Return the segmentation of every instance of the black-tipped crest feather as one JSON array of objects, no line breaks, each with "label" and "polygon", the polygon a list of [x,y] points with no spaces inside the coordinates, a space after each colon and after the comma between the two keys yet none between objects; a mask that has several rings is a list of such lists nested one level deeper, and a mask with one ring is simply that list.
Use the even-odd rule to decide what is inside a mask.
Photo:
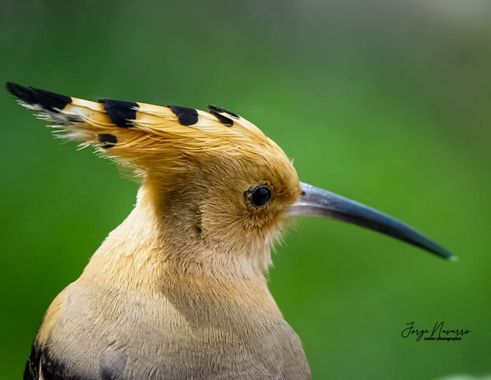
[{"label": "black-tipped crest feather", "polygon": [[38,89],[31,87],[25,87],[12,82],[7,82],[6,87],[9,92],[23,102],[33,106],[38,105],[44,109],[55,113],[57,110],[61,110],[68,104],[72,102],[71,97],[54,93],[49,91]]},{"label": "black-tipped crest feather", "polygon": [[[217,118],[220,122],[226,126],[230,127],[233,126],[234,121],[230,118],[223,115],[223,113],[227,113],[227,114],[231,115],[231,113],[219,107],[211,105],[208,106],[208,111]],[[222,110],[220,111],[217,110]],[[222,113],[219,112],[224,112]]]},{"label": "black-tipped crest feather", "polygon": [[181,125],[188,126],[196,124],[198,121],[198,114],[196,110],[195,109],[181,106],[180,106],[173,105],[169,106],[170,110],[176,115]]},{"label": "black-tipped crest feather", "polygon": [[108,99],[98,99],[98,103],[99,102],[103,104],[105,110],[113,123],[120,127],[124,128],[128,128],[134,126],[132,121],[136,119],[136,113],[138,109],[138,104],[134,102],[125,101]]},{"label": "black-tipped crest feather", "polygon": [[239,115],[236,114],[222,107],[221,107],[214,105],[209,105],[208,108],[211,113],[225,113],[234,118],[238,119],[240,118]]}]

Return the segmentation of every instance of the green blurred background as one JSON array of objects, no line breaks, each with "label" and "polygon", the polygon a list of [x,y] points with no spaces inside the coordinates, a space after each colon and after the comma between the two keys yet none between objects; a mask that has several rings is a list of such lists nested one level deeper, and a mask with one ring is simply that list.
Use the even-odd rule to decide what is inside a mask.
[{"label": "green blurred background", "polygon": [[[491,277],[490,273],[491,155],[491,3],[486,1],[342,1],[298,0],[286,1],[136,2],[0,1],[0,78],[88,99],[107,97],[161,104],[179,104],[204,108],[209,103],[227,107],[254,122],[282,146],[294,162],[302,179],[384,210],[418,227],[459,255],[459,263],[444,262],[420,250],[357,227],[322,219],[301,220],[275,255],[269,281],[273,293],[288,321],[301,336],[315,379],[429,379],[456,373],[486,374],[491,372]],[[20,378],[29,349],[45,309],[57,293],[77,276],[108,232],[122,221],[134,203],[138,184],[124,179],[112,163],[97,158],[90,150],[76,151],[75,143],[62,144],[3,90],[0,94],[2,137],[0,141],[1,182],[1,311],[0,379]],[[430,328],[438,320],[444,320],[448,326],[473,330],[460,342],[419,342],[399,336],[406,323],[414,320],[418,326]]]}]

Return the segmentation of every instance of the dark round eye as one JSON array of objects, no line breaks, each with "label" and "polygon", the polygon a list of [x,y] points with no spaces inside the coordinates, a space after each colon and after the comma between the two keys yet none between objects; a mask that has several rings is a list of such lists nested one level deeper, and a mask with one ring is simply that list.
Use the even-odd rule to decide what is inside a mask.
[{"label": "dark round eye", "polygon": [[257,207],[261,207],[267,204],[271,201],[272,196],[272,192],[269,186],[265,185],[260,185],[248,191],[248,196],[252,204],[253,205]]}]

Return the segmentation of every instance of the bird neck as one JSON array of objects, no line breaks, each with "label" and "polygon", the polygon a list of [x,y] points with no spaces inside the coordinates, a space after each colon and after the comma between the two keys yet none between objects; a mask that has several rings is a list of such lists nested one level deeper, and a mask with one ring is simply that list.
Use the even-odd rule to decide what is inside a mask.
[{"label": "bird neck", "polygon": [[267,289],[265,274],[270,262],[270,244],[244,244],[236,249],[221,249],[221,247],[210,247],[200,241],[199,234],[193,234],[182,230],[175,222],[172,215],[168,215],[157,205],[161,204],[157,194],[150,187],[142,186],[138,193],[136,206],[120,226],[114,229],[95,253],[84,271],[82,279],[107,283],[115,286],[138,289],[144,287],[158,290],[170,278],[196,282],[204,281],[208,283],[224,284],[228,287],[243,284],[255,284]]}]

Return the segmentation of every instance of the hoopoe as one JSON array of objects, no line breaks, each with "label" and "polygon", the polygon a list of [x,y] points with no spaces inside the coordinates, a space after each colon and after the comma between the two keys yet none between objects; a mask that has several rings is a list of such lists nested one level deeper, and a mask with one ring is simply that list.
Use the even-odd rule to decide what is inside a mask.
[{"label": "hoopoe", "polygon": [[24,373],[26,379],[309,379],[310,370],[299,338],[283,317],[268,289],[265,274],[271,262],[271,249],[287,219],[298,216],[315,215],[331,217],[378,231],[417,246],[446,259],[452,258],[450,252],[407,225],[364,205],[319,188],[300,182],[294,167],[281,148],[249,121],[221,107],[209,106],[207,112],[180,106],[159,106],[137,102],[103,99],[93,102],[7,82],[7,90],[19,99],[20,104],[34,111],[38,117],[50,122],[63,137],[95,148],[99,153],[133,169],[141,183],[135,207],[123,223],[111,232],[95,253],[79,278],[64,289],[50,305],[34,342]]}]

